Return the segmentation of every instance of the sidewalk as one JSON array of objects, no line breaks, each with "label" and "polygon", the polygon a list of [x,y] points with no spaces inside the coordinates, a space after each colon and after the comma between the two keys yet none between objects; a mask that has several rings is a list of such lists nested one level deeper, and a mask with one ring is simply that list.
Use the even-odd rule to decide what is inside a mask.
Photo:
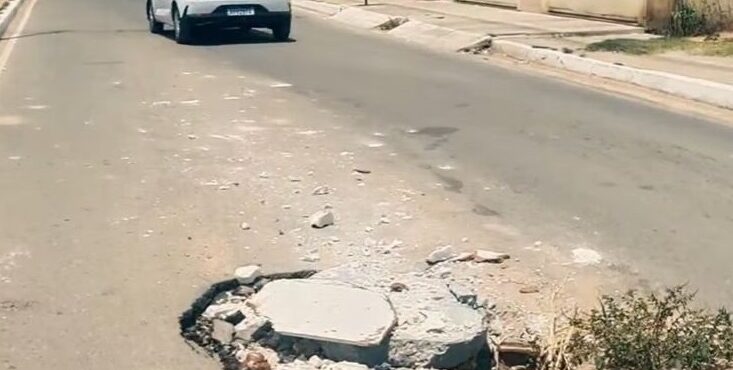
[{"label": "sidewalk", "polygon": [[589,51],[585,48],[590,44],[609,39],[623,38],[628,39],[649,39],[655,36],[644,34],[636,35],[613,35],[584,37],[580,36],[573,36],[561,38],[551,37],[521,37],[511,38],[512,41],[519,42],[537,48],[544,48],[572,53],[576,55],[581,55],[585,57],[620,65],[650,70],[654,70],[733,85],[733,57],[697,55],[687,53],[683,51],[672,51],[656,54],[635,55],[616,52],[598,51]]},{"label": "sidewalk", "polygon": [[587,75],[620,81],[733,110],[733,56],[704,56],[682,51],[639,55],[587,50],[587,45],[607,39],[649,39],[656,36],[649,35],[640,27],[601,21],[511,10],[494,7],[455,2],[448,0],[378,0],[367,6],[357,0],[330,0],[326,1],[296,0],[294,5],[331,16],[338,21],[366,29],[383,29],[390,35],[412,42],[453,51],[483,49],[489,46],[489,52]]},{"label": "sidewalk", "polygon": [[482,34],[489,36],[540,35],[593,35],[643,33],[643,28],[628,25],[535,13],[521,12],[493,7],[459,3],[448,0],[386,0],[370,1],[369,6],[363,8],[363,1],[345,0],[327,0],[328,3],[350,6],[360,6],[365,10],[403,17],[457,30]]},{"label": "sidewalk", "polygon": [[17,11],[18,7],[22,0],[16,0],[12,2],[9,0],[0,0],[0,38],[1,38],[15,15]]}]

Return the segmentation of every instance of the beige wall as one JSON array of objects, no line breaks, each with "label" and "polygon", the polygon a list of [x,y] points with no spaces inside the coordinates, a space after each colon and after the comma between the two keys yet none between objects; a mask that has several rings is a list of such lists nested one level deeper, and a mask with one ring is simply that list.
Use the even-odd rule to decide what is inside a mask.
[{"label": "beige wall", "polygon": [[603,18],[624,20],[628,21],[637,22],[644,18],[646,10],[646,0],[547,0],[549,11],[591,16]]},{"label": "beige wall", "polygon": [[[522,11],[539,12],[553,12],[631,22],[645,25],[652,29],[659,28],[666,24],[673,9],[674,0],[470,0],[499,6],[515,7]],[[723,17],[729,19],[733,31],[733,0],[691,0],[700,4],[704,2],[712,3],[722,9]]]},{"label": "beige wall", "polygon": [[512,7],[517,7],[520,0],[479,0],[480,2],[487,3],[493,5],[503,6]]}]

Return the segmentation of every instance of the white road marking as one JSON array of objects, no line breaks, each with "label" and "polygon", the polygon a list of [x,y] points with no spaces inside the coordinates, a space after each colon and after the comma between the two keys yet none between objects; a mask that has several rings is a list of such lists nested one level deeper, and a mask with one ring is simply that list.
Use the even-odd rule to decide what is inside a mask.
[{"label": "white road marking", "polygon": [[32,12],[37,0],[30,0],[28,7],[26,12],[21,19],[19,24],[15,32],[11,35],[9,37],[7,44],[0,54],[0,77],[2,74],[6,69],[7,64],[14,48],[15,48],[17,41],[21,35],[30,19]]}]

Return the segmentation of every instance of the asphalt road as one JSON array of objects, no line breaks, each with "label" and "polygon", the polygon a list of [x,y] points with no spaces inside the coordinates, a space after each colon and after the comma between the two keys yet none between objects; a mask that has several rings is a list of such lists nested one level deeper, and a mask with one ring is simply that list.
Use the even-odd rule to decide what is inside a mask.
[{"label": "asphalt road", "polygon": [[294,37],[297,41],[289,45],[227,44],[225,39],[198,47],[218,59],[292,83],[299,92],[315,98],[349,118],[358,129],[397,133],[416,128],[422,132],[394,142],[410,155],[418,167],[435,172],[437,179],[446,183],[446,189],[460,192],[475,201],[477,214],[496,215],[539,239],[568,249],[586,247],[599,250],[618,270],[638,273],[653,286],[689,283],[709,302],[733,304],[733,278],[729,266],[733,256],[733,177],[733,129],[719,122],[673,113],[639,102],[455,56],[439,54],[300,17]]},{"label": "asphalt road", "polygon": [[[690,282],[710,302],[733,304],[733,248],[733,130],[718,123],[661,110],[652,106],[461,57],[414,48],[385,38],[342,28],[308,16],[296,16],[292,43],[273,44],[263,35],[211,38],[199,46],[180,46],[165,38],[148,34],[141,0],[39,0],[0,77],[0,295],[2,306],[0,326],[0,364],[10,369],[213,369],[216,365],[189,350],[176,336],[174,311],[182,307],[227,264],[208,257],[205,263],[185,264],[185,234],[216,240],[217,228],[197,230],[196,225],[167,225],[165,216],[177,212],[196,222],[219,218],[216,207],[227,208],[227,202],[214,203],[194,188],[179,188],[170,160],[175,145],[173,125],[194,115],[188,108],[150,111],[151,102],[195,100],[240,87],[235,82],[239,74],[292,84],[291,91],[303,99],[285,108],[294,118],[324,109],[339,115],[342,126],[356,133],[387,132],[387,142],[417,171],[431,171],[447,190],[472,200],[477,217],[497,217],[539,240],[569,251],[580,246],[598,250],[621,271],[639,271],[641,279],[668,284]],[[217,85],[186,85],[179,73],[185,69],[218,77]],[[199,121],[231,119],[225,105],[194,113]],[[146,212],[145,220],[127,216]],[[8,49],[9,40],[2,41],[0,52]],[[187,207],[191,199],[199,201],[199,207]]]}]

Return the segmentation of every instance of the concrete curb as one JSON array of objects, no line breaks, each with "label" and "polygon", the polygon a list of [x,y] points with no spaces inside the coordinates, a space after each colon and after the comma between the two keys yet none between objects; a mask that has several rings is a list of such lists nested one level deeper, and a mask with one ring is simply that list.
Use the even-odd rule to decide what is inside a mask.
[{"label": "concrete curb", "polygon": [[331,19],[360,28],[367,29],[373,29],[381,27],[401,17],[395,17],[354,7],[347,7],[331,17]]},{"label": "concrete curb", "polygon": [[733,110],[733,86],[716,82],[657,71],[641,69],[619,65],[551,50],[534,48],[528,45],[506,40],[493,40],[491,49],[517,59],[524,60],[579,73],[629,83],[676,96],[706,103]]},{"label": "concrete curb", "polygon": [[453,51],[459,51],[471,48],[481,44],[487,43],[491,40],[490,36],[472,33],[434,25],[418,21],[411,20],[389,31],[389,34],[407,41],[448,50]]},{"label": "concrete curb", "polygon": [[342,6],[334,4],[326,3],[318,1],[306,0],[297,0],[293,1],[293,5],[300,8],[310,11],[329,16],[333,16],[340,12],[343,8]]},{"label": "concrete curb", "polygon": [[338,5],[309,0],[294,0],[294,5],[308,10],[327,15],[334,20],[364,29],[376,29],[398,20],[397,24],[405,22],[388,31],[387,34],[414,43],[455,52],[483,46],[491,45],[491,50],[519,60],[524,60],[579,73],[629,83],[684,98],[698,101],[733,110],[733,86],[716,82],[688,77],[669,73],[623,66],[546,49],[539,49],[513,41],[493,39],[489,36],[457,30],[399,17],[392,16],[355,7],[342,7]]},{"label": "concrete curb", "polygon": [[7,7],[4,10],[0,11],[0,37],[2,37],[7,29],[7,28],[12,21],[17,12],[20,5],[22,4],[23,0],[10,0]]}]

